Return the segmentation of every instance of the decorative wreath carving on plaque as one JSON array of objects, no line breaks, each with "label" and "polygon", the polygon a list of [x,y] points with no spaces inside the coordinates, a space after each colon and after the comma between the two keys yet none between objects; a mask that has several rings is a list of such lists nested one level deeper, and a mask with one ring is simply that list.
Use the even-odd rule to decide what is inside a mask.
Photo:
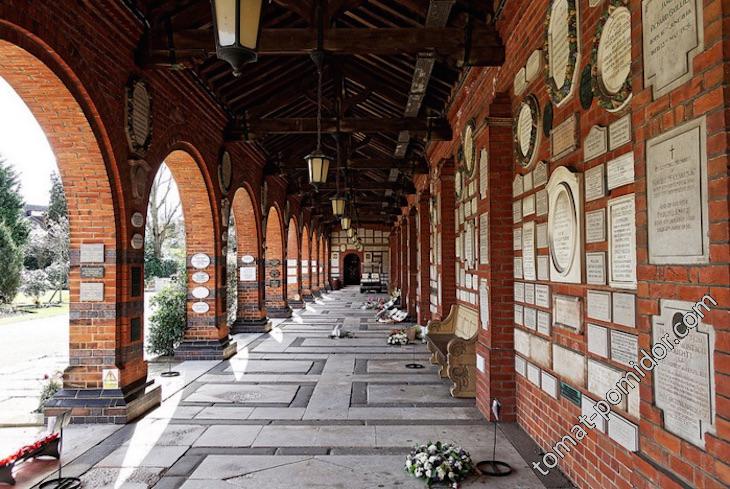
[{"label": "decorative wreath carving on plaque", "polygon": [[464,132],[463,143],[463,152],[466,176],[470,177],[473,175],[474,171],[476,156],[476,149],[474,141],[474,133],[476,129],[476,123],[474,119],[471,119],[466,125]]},{"label": "decorative wreath carving on plaque", "polygon": [[[617,112],[624,108],[632,97],[631,76],[631,13],[627,6],[626,0],[609,0],[607,9],[600,19],[596,31],[591,55],[593,92],[598,98],[599,105],[610,112]],[[607,68],[612,70],[611,77],[606,76]],[[609,47],[612,43],[615,49],[609,52]]]},{"label": "decorative wreath carving on plaque", "polygon": [[532,94],[526,97],[521,104],[513,122],[513,136],[515,157],[521,167],[528,170],[533,163],[539,142],[540,133],[539,129],[540,119],[540,113],[539,104],[535,96]]},{"label": "decorative wreath carving on plaque", "polygon": [[133,77],[128,84],[126,92],[126,103],[125,107],[126,123],[126,134],[130,148],[136,155],[144,155],[150,147],[152,136],[152,100],[146,82],[139,78]]},{"label": "decorative wreath carving on plaque", "polygon": [[221,155],[220,161],[218,167],[218,177],[219,187],[223,195],[227,195],[230,189],[232,176],[232,164],[230,155],[228,151],[224,150]]},{"label": "decorative wreath carving on plaque", "polygon": [[[576,70],[579,57],[579,46],[578,5],[577,0],[551,0],[545,22],[545,36],[544,49],[545,63],[544,68],[546,85],[551,99],[558,107],[571,95],[575,81]],[[551,36],[551,27],[565,27],[567,31],[567,63],[565,67],[565,72],[560,74],[560,85],[556,82],[551,68],[555,61]],[[552,19],[558,8],[564,9],[567,19]],[[555,24],[551,24],[551,20],[554,20]]]}]

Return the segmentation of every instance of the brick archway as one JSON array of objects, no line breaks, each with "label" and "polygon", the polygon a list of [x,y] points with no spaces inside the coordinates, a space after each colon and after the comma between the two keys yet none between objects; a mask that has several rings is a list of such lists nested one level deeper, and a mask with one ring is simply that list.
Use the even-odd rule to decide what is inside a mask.
[{"label": "brick archway", "polygon": [[327,256],[326,249],[326,241],[323,234],[320,234],[319,245],[319,255],[318,262],[319,280],[320,292],[326,292],[326,284],[327,284],[325,271],[326,271]]},{"label": "brick archway", "polygon": [[260,278],[263,271],[261,231],[261,221],[252,191],[245,186],[240,188],[235,192],[232,203],[232,212],[235,220],[237,240],[238,290],[238,303],[237,318],[232,327],[232,333],[265,331],[268,327],[268,320],[263,305],[263,291]]},{"label": "brick archway", "polygon": [[287,297],[289,306],[299,308],[303,307],[301,282],[300,275],[300,251],[298,231],[298,225],[295,217],[293,215],[288,223],[287,244]]},{"label": "brick archway", "polygon": [[265,306],[268,316],[273,318],[290,317],[292,312],[287,303],[286,284],[285,254],[284,227],[280,211],[273,205],[269,210],[266,221],[265,258],[265,273],[264,277],[265,287]]},{"label": "brick archway", "polygon": [[320,290],[320,242],[318,230],[315,228],[312,232],[310,248],[311,257],[310,264],[311,287],[313,296],[317,297],[321,297]]},{"label": "brick archway", "polygon": [[305,224],[302,231],[301,240],[301,272],[302,294],[303,300],[309,302],[313,301],[312,290],[312,273],[310,265],[312,257],[311,252],[311,235],[308,226]]}]

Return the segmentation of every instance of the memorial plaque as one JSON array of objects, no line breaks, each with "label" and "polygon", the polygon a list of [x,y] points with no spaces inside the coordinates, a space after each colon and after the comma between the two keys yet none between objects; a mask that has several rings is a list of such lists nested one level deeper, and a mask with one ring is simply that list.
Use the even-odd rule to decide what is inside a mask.
[{"label": "memorial plaque", "polygon": [[513,229],[513,250],[521,250],[522,248],[522,229],[523,228],[519,227]]},{"label": "memorial plaque", "polygon": [[200,272],[195,272],[192,276],[192,278],[193,282],[199,284],[203,284],[208,282],[210,278],[209,274],[205,272],[199,271]]},{"label": "memorial plaque", "polygon": [[599,26],[596,39],[597,47],[594,51],[594,91],[601,101],[601,106],[610,112],[615,112],[621,110],[631,98],[631,87],[629,79],[632,61],[631,48],[631,15],[628,7],[612,5],[609,9],[609,13],[603,24]]},{"label": "memorial plaque", "polygon": [[571,402],[577,406],[581,406],[582,393],[578,390],[566,383],[561,381],[560,384],[561,396],[567,399]]},{"label": "memorial plaque", "polygon": [[133,227],[137,228],[141,228],[144,224],[144,218],[143,214],[139,212],[136,212],[132,214],[131,219],[131,223]]},{"label": "memorial plaque", "polygon": [[524,302],[528,303],[529,304],[535,304],[535,284],[529,283],[525,283],[524,286]]},{"label": "memorial plaque", "polygon": [[479,167],[479,189],[480,197],[483,199],[487,197],[488,184],[489,180],[489,158],[487,149],[483,148],[480,152]]},{"label": "memorial plaque", "polygon": [[592,252],[590,253],[586,253],[586,282],[590,285],[606,285],[606,259],[605,252]]},{"label": "memorial plaque", "polygon": [[632,140],[631,133],[631,114],[628,114],[610,124],[608,128],[609,136],[609,150],[613,151],[623,145],[628,143]]},{"label": "memorial plaque", "polygon": [[574,0],[553,0],[548,11],[545,62],[548,67],[546,71],[548,90],[554,103],[559,106],[572,95],[575,78],[577,61],[580,57],[579,49],[580,43],[576,41],[580,39],[578,22],[579,16],[578,2]]},{"label": "memorial plaque", "polygon": [[523,316],[523,306],[514,304],[514,320],[516,324],[520,325],[524,325]]},{"label": "memorial plaque", "polygon": [[100,302],[104,301],[104,283],[100,282],[80,282],[79,300],[82,302]]},{"label": "memorial plaque", "polygon": [[543,161],[539,161],[535,166],[533,173],[533,184],[535,188],[539,187],[546,184],[548,180],[548,168],[547,164]]},{"label": "memorial plaque", "polygon": [[527,365],[527,377],[529,381],[538,387],[540,387],[541,376],[541,372],[540,368],[533,364],[528,362]]},{"label": "memorial plaque", "polygon": [[576,297],[553,294],[553,326],[559,326],[566,327],[579,333],[582,329],[582,311],[581,298]]},{"label": "memorial plaque", "polygon": [[639,430],[638,426],[630,422],[624,418],[612,412],[609,414],[608,427],[608,431],[609,437],[630,452],[637,452],[639,449]]},{"label": "memorial plaque", "polygon": [[581,354],[568,349],[553,343],[553,370],[561,377],[568,380],[573,384],[582,387],[585,385],[585,377],[586,361],[585,357]]},{"label": "memorial plaque", "polygon": [[194,268],[199,269],[204,269],[208,267],[211,263],[211,259],[208,255],[201,253],[192,255],[190,259],[190,263]]},{"label": "memorial plaque", "polygon": [[526,192],[531,191],[533,188],[533,176],[532,172],[529,172],[523,175],[523,191]]},{"label": "memorial plaque", "polygon": [[521,357],[516,355],[515,358],[515,369],[518,374],[522,376],[526,376],[526,363],[525,359]]},{"label": "memorial plaque", "polygon": [[595,319],[602,321],[609,322],[611,321],[611,293],[607,291],[588,290],[586,299],[587,305],[587,314],[588,318]]},{"label": "memorial plaque", "polygon": [[191,308],[194,313],[199,314],[203,314],[207,313],[210,309],[210,306],[205,302],[196,302],[192,304]]},{"label": "memorial plaque", "polygon": [[630,362],[636,362],[638,359],[638,336],[616,330],[611,330],[611,346],[610,344],[611,359],[619,363],[626,365],[630,365]]},{"label": "memorial plaque", "polygon": [[514,278],[522,279],[523,277],[523,271],[522,258],[520,257],[514,257]]},{"label": "memorial plaque", "polygon": [[601,326],[589,323],[587,326],[587,348],[589,352],[607,359],[609,355],[608,342],[608,329]]},{"label": "memorial plaque", "polygon": [[538,49],[538,50],[533,51],[527,61],[525,68],[525,74],[527,85],[533,81],[541,74],[543,70],[544,60],[543,51]]},{"label": "memorial plaque", "polygon": [[538,306],[548,308],[550,307],[550,288],[548,285],[540,284],[534,284],[535,294],[535,304]]},{"label": "memorial plaque", "polygon": [[600,209],[593,211],[585,213],[586,229],[586,243],[591,243],[602,242],[606,240],[606,232],[605,209]]},{"label": "memorial plaque", "polygon": [[613,292],[613,321],[614,323],[629,327],[636,327],[636,303],[635,296],[632,294]]},{"label": "memorial plaque", "polygon": [[584,174],[585,182],[585,201],[588,202],[604,197],[606,194],[605,173],[603,164],[602,164],[586,170]]},{"label": "memorial plaque", "polygon": [[199,286],[201,287],[195,287],[192,291],[192,296],[197,299],[203,299],[207,298],[210,294],[210,290],[206,287]]},{"label": "memorial plaque", "polygon": [[514,151],[516,159],[522,168],[529,168],[533,162],[540,139],[539,122],[539,105],[535,95],[529,95],[524,99],[516,116],[513,130],[514,146]]},{"label": "memorial plaque", "polygon": [[481,279],[479,287],[479,299],[480,315],[481,327],[484,329],[488,329],[489,323],[489,292],[488,283],[486,279]]},{"label": "memorial plaque", "polygon": [[704,33],[703,4],[702,0],[642,0],[642,20],[644,83],[645,87],[653,86],[653,94],[655,99],[668,92],[691,78],[694,56],[703,50]]},{"label": "memorial plaque", "polygon": [[104,277],[105,271],[104,266],[82,266],[80,269],[80,278],[85,279],[100,279]]},{"label": "memorial plaque", "polygon": [[488,213],[480,214],[479,229],[479,264],[489,264],[489,226]]},{"label": "memorial plaque", "polygon": [[544,248],[548,247],[548,236],[547,223],[536,224],[536,236],[537,248]]},{"label": "memorial plaque", "polygon": [[[623,372],[608,365],[594,360],[589,359],[587,363],[587,387],[589,392],[604,399],[608,391],[615,388],[617,381],[623,376]],[[623,398],[617,407],[625,411],[627,410],[627,396],[622,396]]]},{"label": "memorial plaque", "polygon": [[518,302],[524,302],[524,285],[526,285],[522,282],[514,282],[514,300]]},{"label": "memorial plaque", "polygon": [[589,420],[593,414],[593,422],[596,426],[596,429],[605,434],[607,425],[605,419],[600,416],[596,415],[595,406],[595,402],[591,399],[584,396],[581,401],[580,405],[582,414]]},{"label": "memorial plaque", "polygon": [[547,190],[543,189],[535,193],[535,210],[536,216],[540,216],[544,215],[548,213],[548,195]]},{"label": "memorial plaque", "polygon": [[541,379],[541,386],[542,390],[552,397],[557,399],[559,395],[559,390],[558,383],[557,379],[553,376],[542,370]]},{"label": "memorial plaque", "polygon": [[523,193],[523,177],[519,174],[514,177],[513,182],[513,187],[512,189],[513,193],[513,197],[517,197]]},{"label": "memorial plaque", "polygon": [[609,190],[625,185],[629,184],[634,182],[634,158],[632,151],[621,156],[606,163],[607,185]]},{"label": "memorial plaque", "polygon": [[579,87],[579,96],[581,108],[584,110],[590,109],[594,98],[593,77],[593,66],[589,63],[584,66],[584,67],[580,74]]},{"label": "memorial plaque", "polygon": [[[715,335],[714,329],[700,321],[696,328],[690,330],[685,338],[671,349],[665,358],[658,362],[653,371],[655,405],[662,410],[665,429],[701,448],[705,447],[705,432],[715,433],[714,423],[716,411],[715,403],[714,365]],[[694,304],[686,301],[668,300],[661,299],[660,304],[660,315],[653,316],[652,335],[654,343],[659,343],[664,335],[675,338],[673,324],[682,323],[682,316],[693,309]],[[704,312],[703,307],[698,310]]]},{"label": "memorial plaque", "polygon": [[536,330],[537,316],[537,310],[526,306],[523,310],[523,318],[524,326],[529,329]]},{"label": "memorial plaque", "polygon": [[239,271],[239,280],[242,282],[255,282],[257,279],[257,268],[249,266],[250,267],[241,267]]},{"label": "memorial plaque", "polygon": [[547,186],[549,197],[548,229],[550,253],[550,277],[552,281],[572,283],[580,283],[582,276],[581,266],[582,260],[582,203],[579,197],[581,193],[581,184],[579,175],[574,174],[564,167],[559,167],[553,173]]},{"label": "memorial plaque", "polygon": [[513,202],[513,223],[517,223],[521,222],[522,218],[522,201],[520,200],[516,200],[518,201]]},{"label": "memorial plaque", "polygon": [[549,336],[551,332],[551,327],[550,314],[544,311],[537,311],[537,331],[542,334]]},{"label": "memorial plaque", "polygon": [[531,194],[523,199],[522,204],[522,213],[524,217],[528,216],[535,213],[535,194]]},{"label": "memorial plaque", "polygon": [[547,340],[535,335],[530,335],[530,347],[531,359],[544,368],[552,368],[552,354],[551,343]]},{"label": "memorial plaque", "polygon": [[549,280],[549,255],[537,255],[537,264],[538,280],[542,280],[546,281]]},{"label": "memorial plaque", "polygon": [[706,142],[706,119],[702,117],[678,127],[647,142],[647,193],[649,262],[655,264],[684,264],[707,263],[709,258],[708,188]]},{"label": "memorial plaque", "polygon": [[514,347],[515,351],[526,357],[530,358],[530,335],[526,332],[518,328],[514,328]]},{"label": "memorial plaque", "polygon": [[568,154],[577,148],[578,120],[576,114],[571,114],[571,116],[554,128],[551,132],[550,146],[551,148],[551,158],[554,161]]},{"label": "memorial plaque", "polygon": [[523,225],[522,238],[522,270],[524,279],[529,280],[536,280],[535,244],[535,221],[529,221]]},{"label": "memorial plaque", "polygon": [[88,263],[104,263],[105,259],[105,245],[101,243],[97,243],[91,244],[85,243],[80,245],[80,257],[79,261],[83,264]]},{"label": "memorial plaque", "polygon": [[527,85],[525,74],[525,68],[523,67],[518,71],[513,83],[514,92],[516,96],[520,96],[524,92]]},{"label": "memorial plaque", "polygon": [[601,155],[606,153],[608,149],[607,146],[607,128],[605,127],[594,125],[590,130],[584,142],[584,160],[588,161]]},{"label": "memorial plaque", "polygon": [[608,201],[609,253],[609,285],[613,287],[636,289],[636,236],[635,213],[635,203],[634,194],[630,194]]}]

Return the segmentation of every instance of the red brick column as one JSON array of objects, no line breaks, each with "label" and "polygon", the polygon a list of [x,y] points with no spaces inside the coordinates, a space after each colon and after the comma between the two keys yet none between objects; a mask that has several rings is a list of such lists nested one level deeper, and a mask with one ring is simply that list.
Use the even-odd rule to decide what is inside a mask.
[{"label": "red brick column", "polygon": [[407,217],[406,225],[407,233],[407,274],[408,284],[406,300],[406,305],[409,317],[415,320],[417,316],[416,309],[418,270],[417,243],[418,238],[417,225],[417,212],[415,208],[411,208]]},{"label": "red brick column", "polygon": [[265,308],[268,316],[274,318],[283,318],[290,317],[292,312],[287,303],[286,290],[286,275],[283,233],[283,225],[279,211],[273,205],[269,210],[266,226],[265,255],[265,271],[263,279],[265,283]]},{"label": "red brick column", "polygon": [[302,297],[305,302],[312,302],[314,299],[312,293],[312,279],[310,266],[311,254],[311,235],[308,226],[305,225],[303,229],[301,243],[301,273],[302,293]]},{"label": "red brick column", "polygon": [[445,318],[448,314],[452,305],[456,303],[456,279],[455,216],[454,163],[452,159],[447,159],[440,163],[441,169],[436,191],[440,196],[440,213],[439,217],[441,238],[441,263],[439,267],[441,286],[441,294],[437,311],[440,318]]},{"label": "red brick column", "polygon": [[405,217],[402,217],[399,226],[400,230],[399,249],[399,269],[401,293],[401,308],[407,308],[408,286],[408,234],[407,221]]},{"label": "red brick column", "polygon": [[392,291],[400,287],[399,267],[400,247],[400,234],[399,228],[395,227],[389,237],[390,260],[389,282],[390,280],[389,287],[391,291]]},{"label": "red brick column", "polygon": [[418,264],[418,282],[417,305],[417,320],[419,325],[426,325],[431,318],[430,307],[430,241],[431,231],[430,224],[429,203],[430,199],[428,193],[423,193],[419,195],[417,202],[418,210],[418,234],[417,238],[419,247]]}]

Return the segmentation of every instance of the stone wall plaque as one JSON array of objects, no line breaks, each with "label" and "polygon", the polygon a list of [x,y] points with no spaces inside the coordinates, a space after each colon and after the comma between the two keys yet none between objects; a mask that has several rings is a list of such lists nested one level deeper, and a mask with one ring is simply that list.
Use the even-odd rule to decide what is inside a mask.
[{"label": "stone wall plaque", "polygon": [[609,355],[608,342],[609,341],[608,334],[608,329],[602,326],[588,323],[587,328],[587,348],[589,352],[607,359]]},{"label": "stone wall plaque", "polygon": [[480,152],[479,161],[479,193],[481,198],[483,199],[487,197],[488,184],[489,180],[489,159],[488,152],[486,148],[482,148]]},{"label": "stone wall plaque", "polygon": [[575,82],[577,67],[577,61],[580,57],[579,28],[579,8],[577,0],[552,0],[548,11],[546,40],[545,44],[546,82],[552,101],[559,106],[567,100],[572,93]]},{"label": "stone wall plaque", "polygon": [[522,248],[522,227],[518,227],[513,229],[513,250],[521,250]]},{"label": "stone wall plaque", "polygon": [[522,258],[520,257],[515,257],[514,260],[514,278],[522,279],[523,277],[523,267]]},{"label": "stone wall plaque", "polygon": [[[715,433],[714,423],[716,410],[715,401],[715,369],[714,365],[715,335],[713,328],[701,322],[662,360],[658,364],[653,371],[655,404],[663,413],[664,427],[670,432],[702,448],[705,446],[705,432]],[[652,334],[654,343],[659,343],[664,335],[674,338],[673,325],[682,322],[682,316],[691,310],[694,304],[690,302],[661,299],[660,304],[660,315],[653,317]]]},{"label": "stone wall plaque", "polygon": [[522,259],[523,277],[527,280],[536,280],[535,243],[535,221],[530,221],[523,224],[522,239]]},{"label": "stone wall plaque", "polygon": [[606,193],[605,177],[604,164],[599,165],[586,170],[584,174],[585,182],[585,201],[588,202],[604,197]]},{"label": "stone wall plaque", "polygon": [[586,253],[586,283],[590,285],[606,285],[606,256],[605,252],[592,252],[590,253]]},{"label": "stone wall plaque", "polygon": [[204,302],[200,301],[202,302],[196,302],[192,304],[191,308],[194,313],[199,314],[203,314],[207,313],[210,309],[210,307],[208,303]]},{"label": "stone wall plaque", "polygon": [[529,283],[525,283],[524,286],[525,291],[524,294],[524,302],[530,304],[534,304],[535,302],[535,284]]},{"label": "stone wall plaque", "polygon": [[539,126],[540,120],[539,105],[537,99],[534,95],[530,95],[524,99],[516,116],[513,130],[514,134],[515,155],[518,162],[523,168],[528,168],[532,165],[536,151],[540,141],[540,131]]},{"label": "stone wall plaque", "polygon": [[548,308],[550,307],[550,288],[548,285],[540,284],[534,284],[535,294],[535,304],[538,306]]},{"label": "stone wall plaque", "polygon": [[602,242],[606,240],[606,230],[605,209],[600,209],[593,211],[585,213],[586,230],[586,243],[591,243]]},{"label": "stone wall plaque", "polygon": [[608,201],[608,223],[609,259],[609,285],[613,287],[635,289],[637,284],[636,275],[636,236],[635,213],[635,198],[633,193]]},{"label": "stone wall plaque", "polygon": [[527,365],[527,377],[529,381],[538,387],[540,387],[541,375],[541,371],[539,367],[528,362]]},{"label": "stone wall plaque", "polygon": [[206,287],[200,286],[199,287],[195,287],[192,291],[192,296],[197,299],[203,299],[207,298],[210,294],[210,290]]},{"label": "stone wall plaque", "polygon": [[[537,310],[526,306],[523,310],[523,318],[524,326],[532,330],[536,330],[536,314]],[[534,355],[534,350],[533,353]]]},{"label": "stone wall plaque", "polygon": [[535,188],[539,187],[546,184],[548,180],[548,169],[547,164],[543,161],[539,161],[535,166],[533,173],[533,184]]},{"label": "stone wall plaque", "polygon": [[537,248],[544,248],[548,247],[548,238],[547,223],[536,224],[536,238]]},{"label": "stone wall plaque", "polygon": [[534,194],[535,196],[535,212],[536,216],[540,216],[548,214],[548,195],[547,190],[543,189]]},{"label": "stone wall plaque", "polygon": [[557,282],[580,283],[582,278],[581,264],[582,260],[582,203],[580,198],[581,192],[581,182],[580,175],[572,173],[566,167],[559,167],[553,173],[547,185],[549,198],[548,230],[550,249],[550,279]]},{"label": "stone wall plaque", "polygon": [[637,452],[639,449],[639,427],[613,412],[609,414],[608,427],[608,431],[609,437],[625,448],[627,450],[631,452]]},{"label": "stone wall plaque", "polygon": [[513,178],[512,191],[513,197],[517,197],[523,193],[523,179],[522,175],[518,174]]},{"label": "stone wall plaque", "polygon": [[105,271],[104,266],[82,266],[80,269],[80,278],[85,279],[100,279],[104,277]]},{"label": "stone wall plaque", "polygon": [[218,166],[218,179],[219,187],[222,193],[222,194],[226,195],[230,189],[232,177],[232,164],[230,154],[224,150],[221,155],[220,162]]},{"label": "stone wall plaque", "polygon": [[559,397],[559,390],[558,383],[557,379],[553,376],[542,370],[541,377],[541,389],[545,392],[552,397],[556,399]]},{"label": "stone wall plaque", "polygon": [[579,333],[582,329],[582,307],[581,298],[563,295],[553,294],[553,326],[559,326],[566,327]]},{"label": "stone wall plaque", "polygon": [[514,288],[514,300],[518,302],[524,302],[524,285],[526,285],[522,282],[517,282],[515,281],[513,286]]},{"label": "stone wall plaque", "polygon": [[132,236],[131,243],[131,247],[136,250],[141,250],[144,246],[144,238],[141,233],[136,233]]},{"label": "stone wall plaque", "polygon": [[531,215],[535,213],[535,194],[531,194],[526,197],[522,200],[522,212],[524,217]]},{"label": "stone wall plaque", "polygon": [[489,294],[488,281],[485,279],[481,279],[479,287],[479,301],[480,315],[481,327],[484,329],[488,329],[489,323]]},{"label": "stone wall plaque", "polygon": [[598,431],[605,433],[607,425],[606,421],[600,416],[595,416],[595,402],[587,396],[583,396],[580,405],[582,414],[589,420],[593,414],[594,419],[593,421]]},{"label": "stone wall plaque", "polygon": [[525,359],[521,357],[516,355],[515,358],[515,370],[518,374],[522,376],[526,376],[526,363]]},{"label": "stone wall plaque", "polygon": [[480,215],[479,224],[479,264],[489,264],[489,226],[488,213],[484,213]]},{"label": "stone wall plaque", "polygon": [[145,81],[135,77],[133,77],[129,82],[126,88],[126,94],[125,115],[126,119],[125,132],[129,146],[133,153],[140,155],[144,155],[150,147],[152,136],[152,99]]},{"label": "stone wall plaque", "polygon": [[655,138],[647,141],[647,193],[649,261],[654,264],[682,264],[707,263],[709,258],[708,183],[707,176],[706,121],[704,117],[689,122]]},{"label": "stone wall plaque", "polygon": [[531,359],[544,368],[552,368],[552,351],[550,342],[536,335],[530,335],[530,347]]},{"label": "stone wall plaque", "polygon": [[132,214],[131,219],[131,223],[133,227],[137,228],[141,228],[144,224],[144,218],[143,214],[139,212],[136,212]]},{"label": "stone wall plaque", "polygon": [[551,159],[554,161],[568,154],[577,148],[578,126],[578,121],[577,114],[573,113],[564,121],[554,128],[551,132],[550,146],[551,150]]},{"label": "stone wall plaque", "polygon": [[606,322],[611,322],[611,293],[607,291],[588,290],[586,299],[587,305],[587,316],[591,319],[595,319]]},{"label": "stone wall plaque", "polygon": [[527,192],[533,189],[533,172],[529,172],[523,175],[523,192]]},{"label": "stone wall plaque", "polygon": [[193,273],[192,278],[193,282],[199,284],[203,284],[208,282],[210,278],[209,274],[205,272],[201,271],[200,271]]},{"label": "stone wall plaque", "polygon": [[629,327],[636,327],[636,297],[632,294],[614,292],[612,304],[613,318],[614,323]]},{"label": "stone wall plaque", "polygon": [[80,257],[79,261],[83,264],[88,263],[104,263],[105,259],[105,245],[102,243],[84,243],[80,245]]},{"label": "stone wall plaque", "polygon": [[190,262],[191,266],[199,270],[207,268],[211,264],[211,260],[209,256],[203,253],[198,253],[190,256]]},{"label": "stone wall plaque", "polygon": [[80,282],[79,300],[82,302],[104,302],[104,282]]},{"label": "stone wall plaque", "polygon": [[526,332],[518,328],[514,328],[514,350],[524,356],[529,358],[530,354],[530,335]]},{"label": "stone wall plaque", "polygon": [[600,105],[611,113],[621,110],[627,104],[631,97],[631,87],[630,78],[632,58],[631,47],[631,15],[629,9],[622,5],[610,2],[607,13],[597,27],[593,59],[593,92],[597,95]]},{"label": "stone wall plaque", "polygon": [[257,268],[254,266],[249,266],[247,267],[241,267],[239,271],[239,281],[244,282],[255,282],[257,279]]},{"label": "stone wall plaque", "polygon": [[513,202],[513,223],[517,223],[521,222],[522,218],[522,200],[518,200]]},{"label": "stone wall plaque", "polygon": [[607,185],[609,190],[625,185],[629,184],[634,182],[634,157],[633,152],[629,152],[606,163]]},{"label": "stone wall plaque", "polygon": [[631,114],[627,114],[609,125],[608,129],[609,135],[609,150],[613,151],[623,145],[630,142],[632,140],[631,131]]},{"label": "stone wall plaque", "polygon": [[523,317],[523,307],[524,306],[515,304],[514,307],[514,322],[519,325],[523,325],[524,324]]},{"label": "stone wall plaque", "polygon": [[594,125],[590,130],[584,141],[584,160],[587,161],[606,153],[608,149],[607,146],[607,128],[605,127]]},{"label": "stone wall plaque", "polygon": [[584,356],[578,353],[553,343],[553,370],[561,377],[569,381],[576,386],[581,387],[585,386],[585,378],[586,360]]},{"label": "stone wall plaque", "polygon": [[638,359],[638,336],[616,330],[611,330],[610,336],[611,334],[610,355],[612,360],[625,365],[630,365],[630,362],[636,362]]},{"label": "stone wall plaque", "polygon": [[551,332],[551,327],[550,314],[547,312],[538,310],[537,315],[537,331],[542,334],[549,336]]},{"label": "stone wall plaque", "polygon": [[549,272],[550,268],[549,263],[549,255],[537,255],[537,268],[538,280],[543,280],[545,281],[549,280]]},{"label": "stone wall plaque", "polygon": [[523,66],[517,73],[514,80],[513,84],[514,92],[516,96],[520,96],[524,91],[527,85],[525,74],[525,69]]},{"label": "stone wall plaque", "polygon": [[[616,383],[622,376],[622,372],[608,365],[589,358],[587,362],[587,387],[590,392],[601,398],[605,398],[607,392],[615,387]],[[623,396],[623,398],[617,407],[625,411],[627,410],[627,396]]]},{"label": "stone wall plaque", "polygon": [[525,76],[527,84],[529,84],[537,78],[541,74],[543,70],[544,60],[543,51],[539,49],[532,52],[526,63],[525,68]]},{"label": "stone wall plaque", "polygon": [[642,0],[642,20],[644,83],[645,87],[653,86],[653,93],[655,99],[683,83],[692,77],[692,68],[694,56],[703,50],[704,31],[703,4],[702,0]]}]

